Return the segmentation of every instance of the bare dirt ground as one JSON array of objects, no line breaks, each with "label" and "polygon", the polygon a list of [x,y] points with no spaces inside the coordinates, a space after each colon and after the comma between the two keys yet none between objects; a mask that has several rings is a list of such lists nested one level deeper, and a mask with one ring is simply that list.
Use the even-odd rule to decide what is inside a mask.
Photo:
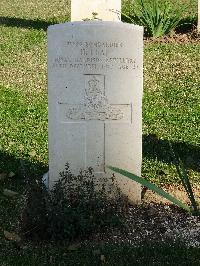
[{"label": "bare dirt ground", "polygon": [[[90,241],[100,243],[126,243],[134,245],[139,245],[148,242],[162,242],[170,240],[173,241],[179,240],[184,242],[187,246],[200,247],[200,216],[193,216],[159,196],[152,192],[147,190],[140,205],[132,206],[127,206],[125,217],[125,221],[123,222],[123,226],[117,229],[109,230],[91,236]],[[181,186],[170,186],[164,190],[175,196],[183,202],[188,203],[188,197]],[[194,186],[194,193],[197,200],[199,203],[200,195],[200,185]]]},{"label": "bare dirt ground", "polygon": [[165,43],[183,44],[196,43],[200,43],[200,33],[199,35],[195,29],[194,31],[186,33],[173,34],[172,36],[165,36],[158,38],[145,38],[145,43],[149,44],[150,43],[156,43],[160,44]]}]

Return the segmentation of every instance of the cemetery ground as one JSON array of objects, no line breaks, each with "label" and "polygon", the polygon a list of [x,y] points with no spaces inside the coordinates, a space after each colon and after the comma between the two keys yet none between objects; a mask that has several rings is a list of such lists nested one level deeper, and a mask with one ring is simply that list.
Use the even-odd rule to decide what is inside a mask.
[{"label": "cemetery ground", "polygon": [[[24,190],[24,175],[34,178],[39,177],[48,170],[47,106],[46,39],[46,30],[48,25],[67,21],[69,17],[69,11],[66,1],[20,1],[1,0],[1,45],[0,130],[0,265],[135,265],[190,265],[199,265],[200,256],[199,247],[199,217],[193,217],[176,207],[169,204],[149,191],[145,193],[142,205],[128,208],[126,212],[126,229],[116,228],[92,235],[89,239],[83,241],[77,240],[70,244],[60,244],[48,242],[19,242],[16,235],[9,235],[4,232],[15,232],[18,210],[18,201]],[[142,176],[154,183],[164,188],[182,200],[188,202],[187,198],[171,158],[169,146],[170,140],[175,151],[180,157],[186,168],[192,184],[198,202],[200,195],[200,126],[200,61],[199,57],[200,49],[199,39],[189,31],[172,38],[161,38],[161,40],[146,40],[144,50],[144,87],[143,110],[143,159]],[[184,15],[185,21],[194,21],[197,14],[197,1],[193,1],[188,11]],[[3,195],[5,188],[18,192],[18,196],[10,197]],[[182,0],[183,5],[191,1]]]}]

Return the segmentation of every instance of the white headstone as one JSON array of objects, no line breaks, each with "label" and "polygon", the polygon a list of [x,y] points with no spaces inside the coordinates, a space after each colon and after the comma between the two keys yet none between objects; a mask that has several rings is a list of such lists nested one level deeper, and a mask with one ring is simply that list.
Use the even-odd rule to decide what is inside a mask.
[{"label": "white headstone", "polygon": [[121,0],[72,0],[71,3],[71,21],[81,21],[87,19],[92,19],[93,17],[93,13],[97,13],[96,17],[101,20],[108,21],[120,21],[121,19],[121,14],[120,16],[121,8]]},{"label": "white headstone", "polygon": [[[135,25],[111,22],[78,22],[53,25],[48,28],[48,86],[49,108],[49,173],[50,187],[59,177],[59,173],[63,170],[67,161],[75,174],[81,169],[92,167],[97,178],[112,175],[105,165],[110,165],[125,169],[137,175],[141,176],[142,146],[142,101],[143,79],[143,28]],[[121,188],[128,195],[129,199],[135,202],[140,201],[141,193],[140,186],[132,181],[122,177]]]}]

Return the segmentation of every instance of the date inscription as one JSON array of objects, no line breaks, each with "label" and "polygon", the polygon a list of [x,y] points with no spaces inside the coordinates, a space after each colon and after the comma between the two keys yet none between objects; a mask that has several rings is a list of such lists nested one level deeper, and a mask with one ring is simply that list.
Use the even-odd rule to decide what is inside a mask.
[{"label": "date inscription", "polygon": [[65,68],[71,70],[114,70],[132,70],[136,69],[137,65],[135,59],[131,57],[113,56],[113,50],[117,54],[122,54],[122,50],[124,47],[124,43],[112,42],[77,42],[69,41],[63,44],[64,48],[64,52],[62,54],[58,55],[53,59],[52,64],[52,68]]}]

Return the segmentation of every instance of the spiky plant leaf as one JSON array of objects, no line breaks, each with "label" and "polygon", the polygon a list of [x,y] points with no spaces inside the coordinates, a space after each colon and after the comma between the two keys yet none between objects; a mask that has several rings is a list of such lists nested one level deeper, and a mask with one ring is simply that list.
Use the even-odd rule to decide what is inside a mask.
[{"label": "spiky plant leaf", "polygon": [[191,212],[190,208],[186,205],[171,195],[155,185],[141,177],[138,176],[125,170],[115,167],[111,166],[107,166],[109,169],[113,171],[129,178],[138,183],[139,183],[144,186],[155,192],[166,199],[170,201],[181,208],[189,212]]}]

